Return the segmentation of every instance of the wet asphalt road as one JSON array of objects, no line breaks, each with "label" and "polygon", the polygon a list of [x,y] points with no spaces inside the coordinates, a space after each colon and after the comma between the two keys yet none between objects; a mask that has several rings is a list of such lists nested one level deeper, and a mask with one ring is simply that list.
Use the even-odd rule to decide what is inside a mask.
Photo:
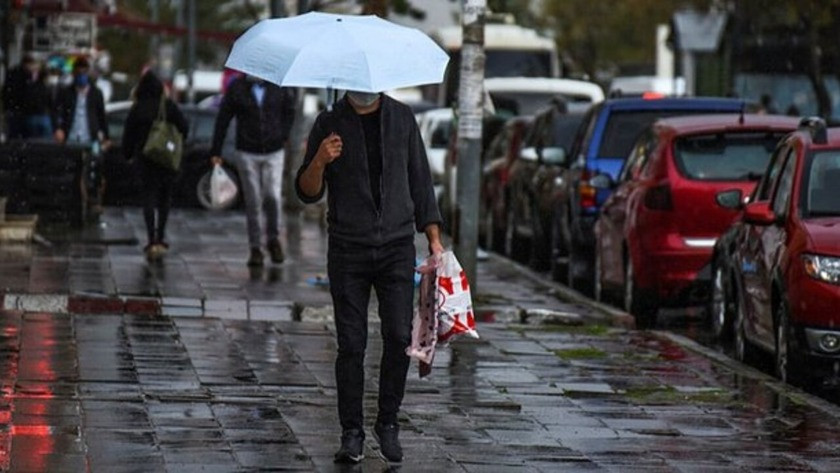
[{"label": "wet asphalt road", "polygon": [[[231,303],[230,310],[176,316],[123,313],[87,315],[7,308],[0,316],[0,468],[10,471],[178,472],[209,471],[385,471],[390,467],[377,456],[378,446],[369,434],[364,464],[351,470],[331,464],[338,441],[333,375],[334,337],[325,288],[306,282],[323,270],[323,236],[315,224],[303,223],[287,264],[272,269],[282,276],[271,281],[267,267],[256,280],[245,268],[244,218],[240,215],[176,213],[171,252],[164,265],[178,270],[157,272],[138,256],[139,246],[112,237],[142,231],[138,212],[127,209],[106,214],[111,244],[101,235],[21,249],[0,246],[0,287],[28,292],[50,274],[49,293],[72,293],[81,280],[90,282],[84,292],[95,290],[94,278],[114,281],[99,288],[103,297],[125,295],[138,286],[115,274],[145,275],[144,295],[215,302],[288,298],[307,307],[292,317],[283,311],[248,320]],[[837,471],[840,464],[840,410],[670,331],[641,332],[616,326],[593,307],[503,260],[492,258],[479,264],[479,340],[459,340],[438,352],[431,377],[420,380],[413,366],[401,420],[406,457],[402,471],[514,472],[595,471],[636,472]],[[367,365],[366,416],[375,416],[376,370],[381,348],[373,315]]]}]

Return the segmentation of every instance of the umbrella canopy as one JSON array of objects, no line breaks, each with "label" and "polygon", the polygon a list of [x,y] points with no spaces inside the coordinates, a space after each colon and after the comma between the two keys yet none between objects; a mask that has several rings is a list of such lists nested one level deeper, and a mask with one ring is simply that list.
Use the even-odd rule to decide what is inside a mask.
[{"label": "umbrella canopy", "polygon": [[225,66],[282,86],[307,87],[378,92],[404,87],[442,82],[449,57],[429,36],[415,29],[401,26],[374,16],[357,16],[312,12],[295,17],[263,20],[246,31],[234,44]]}]

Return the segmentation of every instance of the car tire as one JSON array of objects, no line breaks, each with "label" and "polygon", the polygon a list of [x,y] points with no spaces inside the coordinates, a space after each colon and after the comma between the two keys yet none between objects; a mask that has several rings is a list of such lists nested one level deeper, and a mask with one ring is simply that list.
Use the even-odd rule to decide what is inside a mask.
[{"label": "car tire", "polygon": [[734,332],[734,354],[736,359],[742,363],[753,364],[758,358],[757,348],[748,340],[746,333],[746,311],[744,307],[744,301],[740,292],[735,291],[735,301],[736,311],[733,330]]},{"label": "car tire", "polygon": [[504,252],[507,257],[513,260],[521,263],[528,262],[528,246],[520,236],[517,230],[518,224],[518,220],[515,212],[510,203],[507,208],[504,248]]},{"label": "car tire", "polygon": [[638,287],[635,280],[635,272],[632,260],[628,255],[625,265],[624,298],[624,309],[634,317],[636,323],[636,327],[640,329],[650,329],[656,327],[658,309],[658,305],[652,295]]},{"label": "car tire", "polygon": [[[202,208],[209,210],[227,210],[236,206],[237,202],[240,198],[239,196],[222,207],[215,207],[212,205],[210,193],[210,184],[212,172],[212,168],[200,176],[195,186],[195,193],[197,201]],[[240,194],[241,192],[241,186],[240,188]]]},{"label": "car tire", "polygon": [[791,338],[793,334],[790,321],[790,316],[786,301],[782,299],[775,305],[775,321],[776,319],[775,337],[774,370],[777,377],[783,382],[796,385],[805,381],[805,377],[801,375],[804,370],[794,350]]},{"label": "car tire", "polygon": [[567,215],[564,209],[559,212],[555,212],[551,226],[550,248],[551,246],[550,269],[552,279],[569,285],[567,270],[569,250],[568,247],[568,234]]},{"label": "car tire", "polygon": [[722,342],[726,342],[731,339],[733,330],[734,309],[732,301],[733,297],[730,285],[729,280],[726,276],[725,269],[722,264],[713,260],[712,267],[712,274],[711,289],[707,309],[711,331],[716,339]]},{"label": "car tire", "polygon": [[532,203],[531,208],[531,215],[532,237],[530,244],[530,266],[537,271],[544,271],[550,269],[550,261],[552,253],[550,237],[550,232],[546,232],[544,222],[540,217],[540,213],[536,203]]},{"label": "car tire", "polygon": [[586,295],[592,295],[593,284],[591,270],[591,257],[589,253],[590,250],[572,240],[569,253],[567,267],[567,282],[568,286]]}]

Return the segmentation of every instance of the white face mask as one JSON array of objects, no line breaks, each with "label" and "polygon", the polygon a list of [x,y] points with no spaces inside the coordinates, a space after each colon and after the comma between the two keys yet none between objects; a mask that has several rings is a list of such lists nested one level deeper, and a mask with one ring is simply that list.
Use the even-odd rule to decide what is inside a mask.
[{"label": "white face mask", "polygon": [[374,93],[354,91],[348,91],[347,94],[354,103],[360,106],[366,107],[370,106],[379,98],[380,94],[378,93]]}]

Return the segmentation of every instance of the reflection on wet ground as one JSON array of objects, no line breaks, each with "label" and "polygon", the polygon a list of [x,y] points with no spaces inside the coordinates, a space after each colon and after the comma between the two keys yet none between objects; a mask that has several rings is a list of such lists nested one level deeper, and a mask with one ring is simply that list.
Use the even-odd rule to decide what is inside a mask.
[{"label": "reflection on wet ground", "polygon": [[[413,365],[401,420],[406,457],[403,471],[527,471],[531,472],[576,471],[835,471],[840,460],[838,411],[830,408],[817,409],[755,371],[733,370],[659,335],[598,326],[484,324],[479,324],[480,340],[460,340],[438,351],[431,377],[420,380]],[[366,443],[366,461],[353,470],[331,464],[338,438],[333,375],[334,339],[330,328],[319,323],[247,321],[134,316],[56,316],[47,314],[7,312],[0,317],[0,366],[3,382],[0,397],[0,467],[13,471],[251,471],[259,468],[300,471],[388,471],[370,434]],[[376,376],[381,347],[374,324],[367,358],[366,417],[371,423],[376,413]]]}]

